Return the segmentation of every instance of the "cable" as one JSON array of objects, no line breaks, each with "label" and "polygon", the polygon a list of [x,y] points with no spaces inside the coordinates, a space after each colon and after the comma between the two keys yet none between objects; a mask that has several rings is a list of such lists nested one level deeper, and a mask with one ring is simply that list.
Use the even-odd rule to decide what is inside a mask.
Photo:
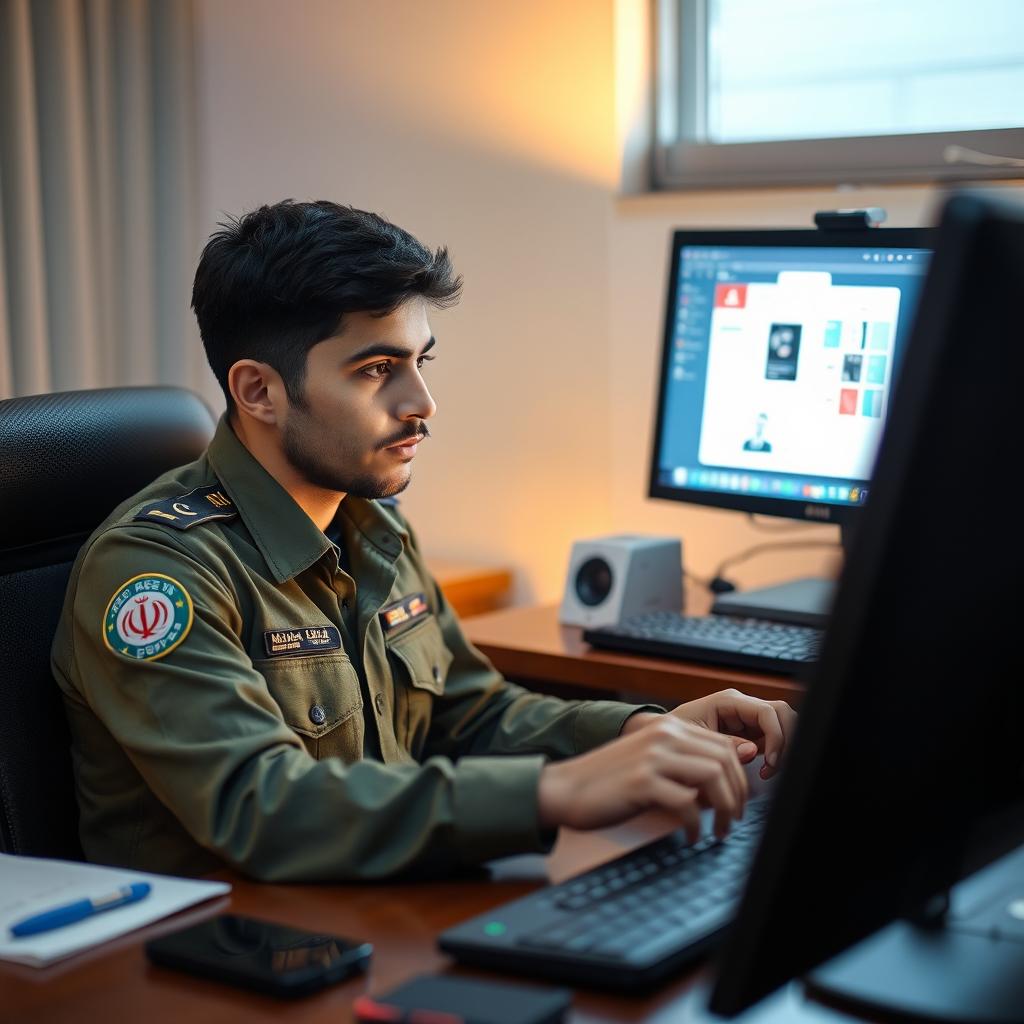
[{"label": "cable", "polygon": [[785,549],[828,548],[842,547],[837,541],[828,541],[796,540],[766,542],[753,546],[723,560],[710,580],[702,580],[689,573],[687,575],[716,594],[731,592],[737,589],[736,585],[722,575],[727,568],[741,563],[766,551]]},{"label": "cable", "polygon": [[700,586],[710,589],[713,579],[711,578],[701,577],[696,575],[683,567],[683,574],[684,578],[688,579]]},{"label": "cable", "polygon": [[835,541],[807,541],[766,542],[753,546],[724,560],[719,566],[715,575],[719,576],[730,566],[738,564],[767,550],[790,549],[821,547],[836,548],[841,546]]}]

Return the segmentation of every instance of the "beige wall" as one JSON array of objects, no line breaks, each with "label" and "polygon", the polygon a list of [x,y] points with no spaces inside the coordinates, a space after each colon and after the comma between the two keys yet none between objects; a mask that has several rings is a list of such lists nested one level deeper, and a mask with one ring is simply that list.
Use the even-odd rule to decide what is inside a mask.
[{"label": "beige wall", "polygon": [[587,0],[518,0],[512,4],[455,0],[350,0],[210,0],[200,4],[199,51],[205,222],[278,198],[330,198],[384,213],[429,244],[447,243],[466,280],[463,304],[435,319],[439,358],[429,369],[440,409],[403,502],[426,548],[439,555],[511,563],[518,571],[520,600],[556,593],[571,538],[605,531],[610,517],[608,354],[606,318],[608,195],[614,161],[611,5]]},{"label": "beige wall", "polygon": [[[462,306],[435,318],[439,360],[429,369],[440,410],[403,503],[429,552],[508,563],[517,568],[519,600],[556,599],[572,538],[628,530],[682,534],[691,569],[708,574],[725,555],[766,538],[741,515],[644,499],[670,230],[677,226],[807,226],[815,209],[881,204],[897,226],[924,223],[934,199],[924,188],[733,192],[617,198],[622,147],[641,141],[639,82],[644,71],[643,0],[430,0],[292,0],[204,0],[199,5],[199,90],[203,133],[201,179],[205,222],[283,197],[328,198],[383,212],[430,244],[447,243],[467,282]],[[813,551],[755,560],[735,572],[743,583],[754,584],[829,565],[831,552]],[[795,536],[834,539],[834,527],[801,527]],[[623,177],[636,182],[635,165]]]}]

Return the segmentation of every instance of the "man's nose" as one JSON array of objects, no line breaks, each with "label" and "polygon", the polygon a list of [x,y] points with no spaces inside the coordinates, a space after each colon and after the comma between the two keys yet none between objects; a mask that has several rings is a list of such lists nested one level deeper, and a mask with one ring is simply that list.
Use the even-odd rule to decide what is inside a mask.
[{"label": "man's nose", "polygon": [[402,397],[397,413],[400,419],[428,419],[434,415],[437,407],[429,391],[423,378],[418,371],[414,371],[411,377],[407,391]]}]

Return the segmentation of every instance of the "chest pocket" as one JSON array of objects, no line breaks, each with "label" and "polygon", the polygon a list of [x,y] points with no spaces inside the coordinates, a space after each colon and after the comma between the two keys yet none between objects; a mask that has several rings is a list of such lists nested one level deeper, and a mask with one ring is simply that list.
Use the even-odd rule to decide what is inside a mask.
[{"label": "chest pocket", "polygon": [[361,711],[363,704],[358,676],[348,657],[342,653],[261,660],[255,663],[290,728],[301,736],[309,753],[318,760],[333,756],[339,757],[349,764],[361,758],[363,750],[364,726]]},{"label": "chest pocket", "polygon": [[395,723],[396,740],[417,759],[421,759],[431,721],[434,698],[443,694],[448,672],[453,659],[434,616],[430,614],[426,619],[394,638],[386,641],[394,681]]}]

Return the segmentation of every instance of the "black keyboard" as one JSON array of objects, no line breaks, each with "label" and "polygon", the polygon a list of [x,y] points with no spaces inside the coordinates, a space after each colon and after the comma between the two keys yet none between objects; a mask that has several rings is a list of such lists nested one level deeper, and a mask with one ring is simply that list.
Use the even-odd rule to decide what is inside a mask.
[{"label": "black keyboard", "polygon": [[628,618],[618,625],[585,630],[582,638],[592,646],[694,661],[698,661],[787,675],[797,675],[806,664],[817,661],[825,631],[807,626],[778,623],[760,619],[724,615],[690,616],[660,610]]},{"label": "black keyboard", "polygon": [[542,889],[447,930],[439,938],[440,949],[467,963],[600,987],[632,988],[657,982],[706,952],[734,915],[767,814],[767,800],[760,798],[749,801],[743,820],[735,825],[724,842],[708,836],[689,846],[681,830],[562,883]]}]

